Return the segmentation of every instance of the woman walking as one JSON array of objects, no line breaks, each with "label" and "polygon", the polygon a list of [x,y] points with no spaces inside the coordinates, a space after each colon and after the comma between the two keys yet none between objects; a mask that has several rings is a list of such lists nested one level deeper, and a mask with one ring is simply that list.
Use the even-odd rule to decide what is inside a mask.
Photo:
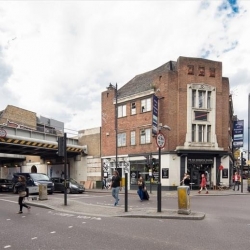
[{"label": "woman walking", "polygon": [[138,181],[138,189],[137,193],[139,196],[141,201],[143,201],[144,197],[145,182],[144,181],[142,177],[140,177]]},{"label": "woman walking", "polygon": [[28,206],[24,203],[23,202],[24,199],[27,194],[26,191],[26,180],[24,176],[19,176],[18,179],[18,181],[15,186],[17,190],[19,195],[18,202],[20,208],[18,214],[22,214],[23,213],[22,208],[25,207],[30,211],[30,206]]},{"label": "woman walking", "polygon": [[208,191],[206,185],[206,179],[204,174],[202,174],[202,178],[200,186],[201,187],[199,191],[198,190],[198,194],[199,192],[200,194],[203,189],[203,187],[206,191],[206,194],[208,194]]}]

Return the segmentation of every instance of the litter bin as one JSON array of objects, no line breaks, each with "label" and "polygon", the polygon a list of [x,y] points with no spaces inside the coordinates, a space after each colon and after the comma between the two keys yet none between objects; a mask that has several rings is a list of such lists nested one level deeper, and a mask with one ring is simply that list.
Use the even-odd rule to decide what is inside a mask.
[{"label": "litter bin", "polygon": [[248,187],[247,189],[250,193],[250,178],[248,178]]},{"label": "litter bin", "polygon": [[47,189],[47,185],[45,184],[39,184],[39,200],[47,200],[48,198]]},{"label": "litter bin", "polygon": [[189,193],[190,195],[190,190],[189,186],[180,186],[177,188],[178,196],[178,214],[187,214],[187,215],[191,213],[190,204],[190,200]]},{"label": "litter bin", "polygon": [[102,187],[102,185],[103,181],[96,181],[96,187],[97,189],[101,189]]}]

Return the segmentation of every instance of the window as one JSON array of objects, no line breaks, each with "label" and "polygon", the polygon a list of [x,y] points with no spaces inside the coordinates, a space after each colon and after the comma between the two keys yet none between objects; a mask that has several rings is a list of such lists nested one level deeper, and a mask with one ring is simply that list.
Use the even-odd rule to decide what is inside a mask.
[{"label": "window", "polygon": [[119,106],[118,107],[118,118],[123,117],[127,116],[126,115],[126,105],[121,105]]},{"label": "window", "polygon": [[135,136],[135,131],[131,131],[131,139],[130,137],[131,141],[131,145],[136,145]]},{"label": "window", "polygon": [[205,67],[199,67],[199,76],[205,76]]},{"label": "window", "polygon": [[140,143],[143,144],[150,143],[151,133],[151,129],[144,129],[146,130],[141,130],[140,133]]},{"label": "window", "polygon": [[207,109],[211,109],[211,91],[208,91],[207,94]]},{"label": "window", "polygon": [[147,99],[141,100],[141,112],[143,113],[144,112],[151,111],[151,98],[149,98]]},{"label": "window", "polygon": [[208,113],[206,112],[195,111],[194,114],[195,112],[195,120],[198,120],[207,121],[207,119]]},{"label": "window", "polygon": [[195,142],[196,140],[196,126],[194,123],[192,126],[192,142]]},{"label": "window", "polygon": [[136,113],[136,103],[134,102],[132,103],[131,104],[131,115],[135,115]]},{"label": "window", "polygon": [[192,107],[196,107],[196,90],[192,90]]},{"label": "window", "polygon": [[200,91],[199,89],[198,93],[199,97],[199,108],[205,108],[205,96],[206,92],[204,91]]},{"label": "window", "polygon": [[189,75],[193,75],[194,73],[194,67],[195,66],[191,65],[186,66],[188,67],[188,73]]},{"label": "window", "polygon": [[118,140],[117,142],[118,146],[119,147],[126,146],[126,133],[121,133],[119,134],[118,135],[117,141]]},{"label": "window", "polygon": [[198,125],[198,142],[205,142],[205,137],[204,139],[205,135],[205,125]]},{"label": "window", "polygon": [[192,142],[211,142],[211,125],[192,124]]},{"label": "window", "polygon": [[207,142],[211,142],[211,125],[208,125],[207,128]]},{"label": "window", "polygon": [[215,68],[210,68],[210,77],[215,77]]}]

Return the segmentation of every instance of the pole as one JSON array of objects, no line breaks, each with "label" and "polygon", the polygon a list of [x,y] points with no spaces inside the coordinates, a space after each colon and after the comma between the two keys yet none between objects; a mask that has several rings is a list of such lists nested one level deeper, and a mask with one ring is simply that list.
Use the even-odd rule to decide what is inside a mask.
[{"label": "pole", "polygon": [[241,193],[243,193],[243,152],[241,152]]},{"label": "pole", "polygon": [[115,153],[116,161],[116,165],[115,169],[117,170],[118,164],[118,141],[117,143],[118,139],[118,114],[117,99],[117,94],[118,96],[117,89],[117,84],[116,82],[115,91],[115,127],[116,141],[115,145],[116,149]]},{"label": "pole", "polygon": [[63,143],[64,149],[64,205],[67,205],[67,187],[68,183],[67,182],[68,175],[67,174],[67,145],[66,138],[67,140],[67,135],[68,134],[64,133],[64,145]]},{"label": "pole", "polygon": [[128,212],[128,173],[125,173],[125,212]]},{"label": "pole", "polygon": [[149,176],[150,184],[150,194],[152,194],[152,180],[151,182],[152,178],[153,171],[152,166],[152,153],[150,153],[149,157],[148,161],[149,159],[149,167],[151,170],[151,175]]},{"label": "pole", "polygon": [[249,93],[248,100],[248,160],[250,160],[250,95]]},{"label": "pole", "polygon": [[161,190],[162,192],[161,187],[161,148],[160,146],[158,151],[159,165],[159,173],[158,177],[157,192],[157,212],[161,212]]}]

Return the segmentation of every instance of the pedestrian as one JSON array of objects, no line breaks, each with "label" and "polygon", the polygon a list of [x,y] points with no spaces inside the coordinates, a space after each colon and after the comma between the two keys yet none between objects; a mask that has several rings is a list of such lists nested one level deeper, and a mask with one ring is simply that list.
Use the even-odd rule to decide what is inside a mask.
[{"label": "pedestrian", "polygon": [[119,192],[121,189],[121,178],[118,171],[116,170],[115,169],[114,174],[112,178],[111,184],[112,192],[112,196],[114,197],[115,201],[114,206],[117,206],[119,201]]},{"label": "pedestrian", "polygon": [[235,172],[234,176],[233,177],[234,186],[233,190],[235,191],[235,187],[237,186],[238,187],[237,191],[239,191],[239,185],[241,181],[241,175],[240,177],[239,173]]},{"label": "pedestrian", "polygon": [[106,185],[106,178],[103,178],[102,185],[102,189],[106,189],[107,188]]},{"label": "pedestrian", "polygon": [[15,186],[18,192],[19,197],[18,199],[18,203],[20,208],[18,214],[22,214],[23,212],[22,210],[24,206],[25,207],[30,211],[30,206],[26,205],[23,201],[25,198],[27,194],[26,188],[27,188],[26,184],[26,180],[24,176],[20,175],[18,178],[18,181]]},{"label": "pedestrian", "polygon": [[142,177],[141,176],[138,180],[138,187],[137,194],[139,195],[140,199],[140,201],[143,201],[144,197],[145,182],[144,181]]},{"label": "pedestrian", "polygon": [[208,194],[208,191],[206,185],[206,178],[204,174],[202,174],[202,176],[200,177],[202,177],[200,185],[201,188],[200,189],[198,192],[198,193],[202,193],[200,192],[204,189],[203,188],[206,190],[206,194]]},{"label": "pedestrian", "polygon": [[190,187],[191,180],[190,179],[190,175],[187,174],[185,179],[184,180],[184,184],[185,186],[189,186]]},{"label": "pedestrian", "polygon": [[187,173],[184,173],[184,176],[180,183],[181,185],[185,185],[185,181],[187,177]]}]

